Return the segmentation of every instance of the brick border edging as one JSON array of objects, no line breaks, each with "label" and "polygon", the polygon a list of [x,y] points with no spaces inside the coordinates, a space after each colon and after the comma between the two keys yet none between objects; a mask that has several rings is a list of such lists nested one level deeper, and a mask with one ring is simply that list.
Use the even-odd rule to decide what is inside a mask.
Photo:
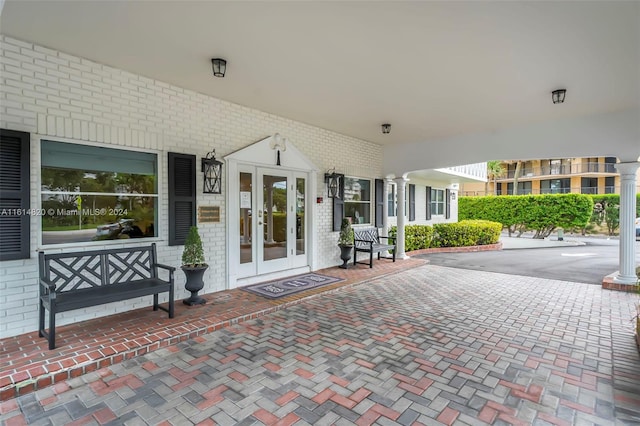
[{"label": "brick border edging", "polygon": [[[157,340],[130,350],[118,351],[113,347],[118,344],[108,347],[115,353],[52,372],[48,372],[37,377],[31,377],[9,384],[0,390],[0,402],[28,394],[73,378],[79,377],[83,375],[162,348],[172,346],[178,343],[228,327],[235,324],[239,324],[296,305],[324,294],[331,294],[346,288],[350,288],[396,273],[392,271],[370,277],[363,278],[353,282],[343,283],[339,282],[331,284],[324,288],[317,288],[315,292],[298,298],[294,300],[287,300],[286,296],[281,303],[253,312],[241,315],[194,329],[178,335],[166,337],[161,337]],[[18,374],[29,374],[25,371]],[[144,336],[148,339],[153,336]],[[314,288],[307,291],[313,292]]]},{"label": "brick border edging", "polygon": [[412,255],[416,255],[434,253],[447,253],[470,252],[493,251],[502,250],[502,242],[497,242],[499,243],[484,245],[473,246],[457,247],[449,247],[433,248],[421,249],[408,252],[406,254]]},{"label": "brick border edging", "polygon": [[634,284],[624,284],[615,282],[614,278],[618,275],[619,271],[617,271],[604,277],[601,285],[603,289],[615,291],[630,292],[636,292],[638,287]]}]

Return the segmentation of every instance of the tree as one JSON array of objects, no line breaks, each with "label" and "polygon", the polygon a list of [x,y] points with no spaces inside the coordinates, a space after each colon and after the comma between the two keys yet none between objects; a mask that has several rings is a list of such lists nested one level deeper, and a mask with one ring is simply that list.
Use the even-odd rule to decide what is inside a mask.
[{"label": "tree", "polygon": [[488,195],[488,189],[489,181],[493,181],[493,195],[497,195],[497,185],[496,180],[504,175],[506,171],[502,164],[501,160],[492,160],[487,163],[487,175],[488,179],[485,185],[485,195]]},{"label": "tree", "polygon": [[514,174],[513,190],[513,194],[511,195],[518,195],[518,181],[521,171],[522,165],[522,161],[520,160],[516,160],[516,168]]}]

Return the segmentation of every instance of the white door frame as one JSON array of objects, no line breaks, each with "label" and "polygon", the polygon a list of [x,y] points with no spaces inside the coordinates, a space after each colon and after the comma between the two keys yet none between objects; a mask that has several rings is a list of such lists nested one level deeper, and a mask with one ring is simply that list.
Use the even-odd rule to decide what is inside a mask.
[{"label": "white door frame", "polygon": [[[254,283],[298,274],[311,271],[316,269],[316,243],[317,239],[316,222],[316,202],[318,168],[292,145],[288,144],[285,151],[280,153],[280,165],[276,164],[276,153],[271,145],[272,137],[269,137],[225,157],[226,205],[227,282],[226,288],[234,288]],[[305,177],[307,189],[305,219],[306,231],[305,236],[306,240],[306,264],[302,266],[299,257],[292,262],[290,268],[271,273],[247,276],[247,269],[241,267],[239,259],[240,247],[240,209],[239,172],[253,170],[252,182],[255,189],[258,181],[257,174],[260,168],[267,168],[273,171],[281,170],[294,178]],[[254,248],[252,261],[256,262],[257,253]]]}]

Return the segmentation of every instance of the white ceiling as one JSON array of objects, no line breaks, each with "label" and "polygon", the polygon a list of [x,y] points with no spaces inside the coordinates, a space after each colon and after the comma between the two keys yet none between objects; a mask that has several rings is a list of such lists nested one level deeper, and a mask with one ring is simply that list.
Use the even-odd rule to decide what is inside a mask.
[{"label": "white ceiling", "polygon": [[[0,25],[2,33],[260,110],[382,144],[433,143],[433,151],[447,150],[446,140],[463,136],[638,108],[640,101],[640,2],[514,2],[446,2],[356,1],[352,2],[86,1],[5,1]],[[220,56],[228,61],[226,78],[213,78],[209,59]],[[550,92],[557,88],[567,88],[566,103],[553,106]],[[481,161],[498,157],[499,147],[492,147]],[[379,125],[391,122],[391,133],[383,136]]]}]

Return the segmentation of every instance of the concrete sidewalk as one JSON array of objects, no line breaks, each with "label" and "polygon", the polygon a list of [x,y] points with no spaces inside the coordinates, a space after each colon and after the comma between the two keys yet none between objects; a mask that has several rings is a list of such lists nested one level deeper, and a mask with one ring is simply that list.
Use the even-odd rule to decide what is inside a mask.
[{"label": "concrete sidewalk", "polygon": [[509,237],[503,234],[500,239],[503,245],[503,250],[522,249],[547,248],[559,247],[582,246],[587,245],[583,242],[575,239],[565,237],[563,241],[558,241],[556,236],[550,237],[543,239],[534,239],[529,236],[513,237]]}]

